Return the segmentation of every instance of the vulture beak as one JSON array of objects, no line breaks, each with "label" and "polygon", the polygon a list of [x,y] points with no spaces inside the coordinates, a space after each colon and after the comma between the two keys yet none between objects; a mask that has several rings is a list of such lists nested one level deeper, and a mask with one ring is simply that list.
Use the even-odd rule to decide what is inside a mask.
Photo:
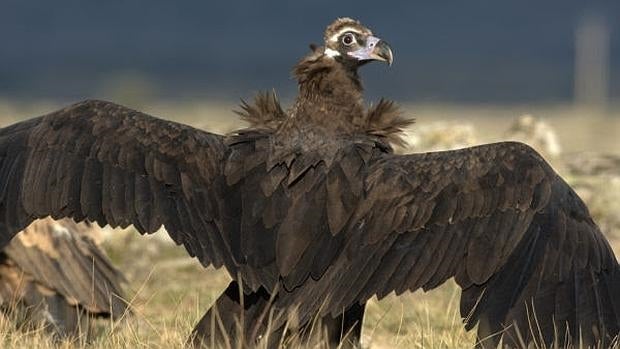
[{"label": "vulture beak", "polygon": [[391,66],[393,60],[393,56],[392,51],[389,45],[384,41],[378,38],[373,36],[369,36],[366,41],[366,45],[358,50],[347,53],[351,56],[356,58],[360,61],[376,60],[386,62]]}]

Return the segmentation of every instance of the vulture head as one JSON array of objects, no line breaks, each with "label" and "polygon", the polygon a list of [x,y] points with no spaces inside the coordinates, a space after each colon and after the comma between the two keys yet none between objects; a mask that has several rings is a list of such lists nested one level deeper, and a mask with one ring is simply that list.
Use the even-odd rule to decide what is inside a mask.
[{"label": "vulture head", "polygon": [[357,67],[371,61],[380,61],[387,62],[390,66],[393,61],[393,55],[390,46],[384,41],[372,35],[371,30],[364,26],[358,21],[348,18],[339,18],[327,27],[324,35],[325,47],[325,54],[351,67]]}]

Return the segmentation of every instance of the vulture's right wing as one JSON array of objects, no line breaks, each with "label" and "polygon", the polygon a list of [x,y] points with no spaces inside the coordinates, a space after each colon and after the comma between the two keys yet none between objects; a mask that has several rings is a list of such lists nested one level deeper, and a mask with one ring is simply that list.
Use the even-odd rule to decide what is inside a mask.
[{"label": "vulture's right wing", "polygon": [[[577,342],[581,335],[585,343],[608,342],[620,331],[620,269],[610,246],[592,219],[586,207],[576,194],[534,150],[521,143],[499,143],[452,151],[405,155],[386,155],[369,166],[364,184],[366,194],[350,221],[342,251],[324,275],[282,296],[300,304],[302,314],[311,313],[317,309],[337,315],[355,302],[365,302],[374,295],[381,297],[393,292],[401,293],[407,290],[431,289],[453,277],[462,288],[461,312],[469,329],[478,324],[479,339],[489,339],[493,348],[503,332],[505,342],[518,346],[524,341],[548,345],[555,340],[562,341],[567,333]],[[316,300],[305,304],[298,299]]]},{"label": "vulture's right wing", "polygon": [[180,124],[156,118],[112,103],[100,101],[86,101],[44,116],[18,123],[0,130],[0,247],[4,246],[19,231],[23,229],[35,219],[50,216],[56,219],[67,217],[80,221],[85,219],[114,227],[134,225],[140,233],[153,233],[163,224],[174,241],[185,246],[191,256],[197,256],[204,265],[231,265],[230,254],[224,238],[213,221],[218,212],[218,184],[221,179],[222,163],[228,149],[223,137]]},{"label": "vulture's right wing", "polygon": [[[63,298],[71,306],[83,308],[90,314],[94,316],[110,316],[115,319],[120,318],[124,314],[127,307],[122,290],[121,283],[126,282],[121,272],[114,267],[104,253],[88,235],[88,231],[97,228],[81,226],[68,219],[56,221],[48,218],[34,222],[18,234],[4,250],[6,257],[20,269],[26,279],[30,277],[34,283],[39,284]],[[22,290],[15,290],[16,295],[20,294]]]}]

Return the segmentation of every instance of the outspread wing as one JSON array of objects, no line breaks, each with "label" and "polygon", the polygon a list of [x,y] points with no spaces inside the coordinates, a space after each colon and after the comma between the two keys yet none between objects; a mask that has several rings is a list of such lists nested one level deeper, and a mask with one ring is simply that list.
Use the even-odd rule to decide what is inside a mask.
[{"label": "outspread wing", "polygon": [[133,224],[140,233],[152,233],[164,225],[175,242],[183,244],[192,256],[197,256],[202,263],[219,266],[230,261],[230,254],[221,233],[212,221],[217,212],[216,192],[227,147],[222,136],[209,133],[184,125],[156,118],[112,103],[100,101],[86,101],[56,112],[0,129],[0,246],[4,246],[18,232],[35,219],[50,216],[56,219],[70,217],[77,221],[86,219],[105,225],[126,227]]},{"label": "outspread wing", "polygon": [[468,329],[478,324],[478,337],[496,344],[499,332],[504,334],[504,343],[521,344],[519,336],[527,343],[532,341],[548,344],[555,339],[562,340],[568,330],[575,339],[581,334],[586,343],[607,340],[618,334],[620,326],[620,303],[616,298],[620,291],[620,275],[617,261],[608,243],[592,220],[586,207],[574,192],[533,149],[521,143],[500,143],[454,151],[406,155],[385,155],[369,165],[364,185],[365,196],[349,221],[342,250],[326,272],[283,297],[292,303],[301,298],[316,300],[301,304],[301,314],[310,313],[319,308],[334,315],[356,302],[364,302],[374,295],[382,297],[394,291],[398,294],[407,290],[432,289],[453,276],[462,288],[461,311]]},{"label": "outspread wing", "polygon": [[[88,227],[85,223],[77,224],[68,219],[57,221],[47,218],[34,222],[15,237],[3,252],[6,256],[6,262],[14,265],[20,270],[22,279],[37,284],[31,288],[36,289],[39,285],[50,291],[44,293],[58,294],[71,306],[83,308],[92,315],[118,318],[124,314],[126,308],[121,285],[125,280],[122,274],[114,267],[101,249],[86,235],[95,227]],[[19,284],[13,294],[17,295],[27,291],[30,288],[22,282],[23,291]],[[64,314],[58,314],[60,318]]]}]

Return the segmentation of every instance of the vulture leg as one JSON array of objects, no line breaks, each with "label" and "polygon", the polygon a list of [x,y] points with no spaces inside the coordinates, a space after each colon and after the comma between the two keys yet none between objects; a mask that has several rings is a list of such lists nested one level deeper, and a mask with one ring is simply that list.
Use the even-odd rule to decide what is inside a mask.
[{"label": "vulture leg", "polygon": [[359,348],[361,336],[362,324],[365,308],[365,304],[355,303],[342,314],[334,318],[329,315],[325,316],[322,320],[323,325],[327,333],[329,343],[330,347],[348,348]]},{"label": "vulture leg", "polygon": [[59,295],[54,295],[47,298],[47,309],[45,310],[51,323],[50,329],[54,329],[54,334],[58,336],[58,339],[79,339],[84,341],[84,343],[88,342],[88,338],[90,335],[90,320],[87,313],[81,308],[73,306],[66,301],[65,298]]},{"label": "vulture leg", "polygon": [[[188,343],[190,347],[199,348],[208,348],[220,346],[236,348],[241,347],[252,347],[266,334],[269,324],[271,305],[270,301],[271,295],[261,287],[256,293],[244,294],[242,300],[239,285],[236,281],[232,281],[194,328]],[[351,348],[359,347],[365,304],[355,304],[335,318],[328,315],[321,319],[327,335],[327,339],[330,347]],[[267,348],[276,348],[281,341],[284,330],[284,326],[275,330],[270,329]],[[290,329],[288,335],[292,335],[295,331]],[[306,326],[302,326],[301,332],[303,332]]]},{"label": "vulture leg", "polygon": [[[221,346],[234,348],[245,347],[252,347],[265,333],[269,319],[270,303],[270,295],[265,289],[261,288],[256,292],[245,294],[240,290],[239,284],[233,280],[194,328],[188,342],[188,346],[196,348],[209,348]],[[267,348],[276,347],[280,339],[281,331],[271,331]],[[243,298],[239,297],[243,293]]]}]

